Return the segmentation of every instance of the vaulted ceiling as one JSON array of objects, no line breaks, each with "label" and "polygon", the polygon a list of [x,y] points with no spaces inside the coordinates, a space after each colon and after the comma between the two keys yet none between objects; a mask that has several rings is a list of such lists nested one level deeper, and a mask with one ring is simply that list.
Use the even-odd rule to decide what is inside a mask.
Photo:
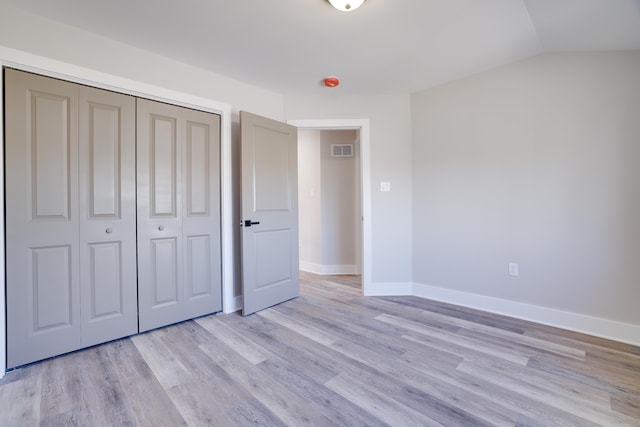
[{"label": "vaulted ceiling", "polygon": [[[347,13],[337,11],[324,0],[0,0],[21,9],[205,69],[283,94],[320,94],[331,90],[344,93],[413,92],[545,52],[580,51],[640,50],[640,0],[367,0],[360,9]],[[322,79],[332,74],[341,78],[339,88],[327,89],[321,86]]]}]

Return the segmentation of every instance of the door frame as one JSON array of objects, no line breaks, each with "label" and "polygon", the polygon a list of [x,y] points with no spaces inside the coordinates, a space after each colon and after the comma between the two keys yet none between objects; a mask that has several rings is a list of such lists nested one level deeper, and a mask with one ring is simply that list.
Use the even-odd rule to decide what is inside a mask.
[{"label": "door frame", "polygon": [[369,119],[313,119],[311,120],[287,120],[288,124],[295,126],[302,130],[355,130],[359,131],[360,145],[360,182],[361,188],[360,195],[361,199],[360,201],[362,213],[362,230],[360,243],[362,252],[362,293],[367,296],[371,286],[372,272],[372,265],[371,261],[372,253],[371,238],[372,238],[371,215],[371,186],[370,155],[370,136]]},{"label": "door frame", "polygon": [[[234,259],[233,225],[232,162],[231,127],[231,106],[225,103],[113,75],[95,70],[0,46],[0,71],[4,67],[9,67],[46,76],[121,93],[221,115],[221,214],[222,292],[223,311],[227,313],[235,310],[234,297]],[[4,209],[0,209],[0,305],[0,379],[4,376],[6,369],[6,304],[5,298],[6,284],[5,246],[6,246]],[[0,101],[0,199],[3,204],[5,199],[4,182],[4,103]],[[0,77],[0,97],[4,100],[4,79]]]}]

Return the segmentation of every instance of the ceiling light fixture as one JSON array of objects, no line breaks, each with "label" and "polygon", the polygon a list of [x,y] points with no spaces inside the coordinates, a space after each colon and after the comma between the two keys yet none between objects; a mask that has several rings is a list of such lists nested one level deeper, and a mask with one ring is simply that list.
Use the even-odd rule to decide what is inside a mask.
[{"label": "ceiling light fixture", "polygon": [[346,12],[353,11],[359,7],[363,4],[365,0],[328,0],[332,5],[335,8],[341,11]]}]

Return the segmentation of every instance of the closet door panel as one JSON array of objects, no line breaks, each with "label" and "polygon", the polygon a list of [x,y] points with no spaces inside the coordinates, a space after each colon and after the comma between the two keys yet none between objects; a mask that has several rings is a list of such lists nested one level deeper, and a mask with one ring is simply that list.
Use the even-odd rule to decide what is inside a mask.
[{"label": "closet door panel", "polygon": [[80,87],[79,123],[80,135],[79,155],[80,197],[80,267],[82,306],[82,346],[88,346],[134,334],[138,331],[137,312],[135,161],[135,98],[125,95],[87,87]]},{"label": "closet door panel", "polygon": [[181,189],[182,158],[179,143],[181,132],[181,122],[178,108],[164,104],[140,99],[137,102],[138,113],[137,132],[138,237],[139,321],[140,332],[184,320],[186,315],[183,308],[184,292],[182,254],[181,205]]},{"label": "closet door panel", "polygon": [[218,311],[222,309],[221,292],[220,195],[220,116],[192,110],[185,110],[184,147],[185,156],[184,167],[185,172],[183,229],[185,249],[185,273],[186,292],[194,317],[214,311]]},{"label": "closet door panel", "polygon": [[79,236],[77,161],[78,157],[77,104],[78,89],[75,85],[14,70],[5,70],[6,137],[5,150],[6,195],[7,293],[7,352],[9,368],[28,363],[78,348],[80,341]]}]

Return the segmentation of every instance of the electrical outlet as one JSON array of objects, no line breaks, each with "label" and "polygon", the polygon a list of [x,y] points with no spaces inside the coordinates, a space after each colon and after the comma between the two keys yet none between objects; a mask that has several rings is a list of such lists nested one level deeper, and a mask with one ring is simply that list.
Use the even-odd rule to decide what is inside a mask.
[{"label": "electrical outlet", "polygon": [[390,182],[380,182],[380,191],[383,192],[389,192],[391,191],[391,187]]},{"label": "electrical outlet", "polygon": [[508,267],[509,275],[512,276],[516,277],[519,276],[519,265],[516,263],[509,263]]}]

